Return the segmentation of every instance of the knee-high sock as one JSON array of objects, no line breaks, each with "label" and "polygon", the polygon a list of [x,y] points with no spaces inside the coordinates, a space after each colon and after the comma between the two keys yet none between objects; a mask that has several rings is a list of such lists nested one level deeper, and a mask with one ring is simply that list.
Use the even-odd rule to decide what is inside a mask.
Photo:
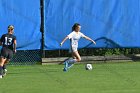
[{"label": "knee-high sock", "polygon": [[67,62],[72,64],[76,62],[76,59],[69,59]]},{"label": "knee-high sock", "polygon": [[6,64],[3,65],[3,70],[6,69]]},{"label": "knee-high sock", "polygon": [[4,67],[0,66],[0,75],[4,74],[3,73],[3,68]]}]

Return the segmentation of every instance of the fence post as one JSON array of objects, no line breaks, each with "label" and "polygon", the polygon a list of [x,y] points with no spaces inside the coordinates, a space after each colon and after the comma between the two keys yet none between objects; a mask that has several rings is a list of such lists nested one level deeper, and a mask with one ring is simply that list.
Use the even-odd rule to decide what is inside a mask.
[{"label": "fence post", "polygon": [[44,36],[44,0],[40,0],[40,4],[41,16],[41,25],[40,30],[42,34],[41,45],[41,55],[43,59],[45,56],[45,52],[44,47],[45,43]]}]

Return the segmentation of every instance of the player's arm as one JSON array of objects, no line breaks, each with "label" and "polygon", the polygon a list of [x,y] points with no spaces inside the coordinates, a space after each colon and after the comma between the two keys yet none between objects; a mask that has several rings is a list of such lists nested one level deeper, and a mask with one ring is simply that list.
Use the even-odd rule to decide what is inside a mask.
[{"label": "player's arm", "polygon": [[61,47],[65,41],[70,37],[66,36],[62,41],[60,44]]},{"label": "player's arm", "polygon": [[94,43],[95,45],[96,43],[96,42],[87,36],[84,36],[84,38]]},{"label": "player's arm", "polygon": [[17,43],[16,38],[13,43],[13,50],[15,54],[16,52],[16,47]]}]

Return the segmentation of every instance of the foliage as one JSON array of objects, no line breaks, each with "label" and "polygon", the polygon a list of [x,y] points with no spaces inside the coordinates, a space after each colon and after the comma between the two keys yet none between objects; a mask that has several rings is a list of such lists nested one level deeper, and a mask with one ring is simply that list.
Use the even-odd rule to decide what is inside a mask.
[{"label": "foliage", "polygon": [[[140,54],[140,48],[89,48],[85,49],[79,49],[79,52],[81,56],[89,56],[93,55],[97,56],[112,55],[129,55],[136,54]],[[48,57],[60,57],[71,56],[71,55],[68,50],[48,50],[47,49],[46,54],[45,56]]]}]

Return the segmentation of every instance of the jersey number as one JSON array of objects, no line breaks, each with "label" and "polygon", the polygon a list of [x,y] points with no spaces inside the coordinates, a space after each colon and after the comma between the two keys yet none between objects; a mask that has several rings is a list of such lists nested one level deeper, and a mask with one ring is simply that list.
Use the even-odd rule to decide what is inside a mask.
[{"label": "jersey number", "polygon": [[5,45],[11,45],[12,43],[12,38],[9,38],[5,37]]}]

